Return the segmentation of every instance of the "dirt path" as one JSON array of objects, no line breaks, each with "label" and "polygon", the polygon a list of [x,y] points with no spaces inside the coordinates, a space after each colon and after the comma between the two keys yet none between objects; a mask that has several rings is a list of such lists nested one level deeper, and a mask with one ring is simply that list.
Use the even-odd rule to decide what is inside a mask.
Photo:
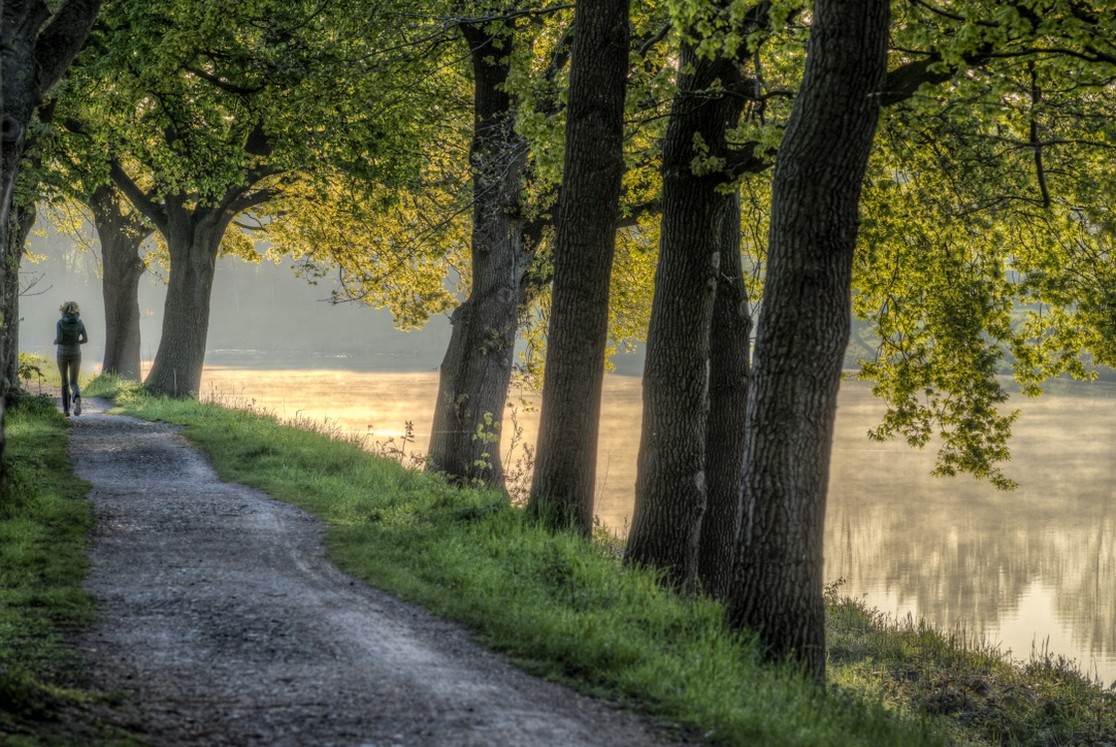
[{"label": "dirt path", "polygon": [[458,627],[434,619],[417,608],[353,581],[324,560],[317,520],[252,488],[220,482],[205,460],[169,426],[104,414],[105,402],[88,401],[85,414],[73,421],[71,452],[77,474],[91,482],[97,520],[88,589],[98,598],[100,613],[96,624],[79,642],[100,687],[123,690],[128,700],[118,717],[158,745],[360,745],[378,746],[660,745],[668,742],[644,721],[525,674],[476,644]]}]

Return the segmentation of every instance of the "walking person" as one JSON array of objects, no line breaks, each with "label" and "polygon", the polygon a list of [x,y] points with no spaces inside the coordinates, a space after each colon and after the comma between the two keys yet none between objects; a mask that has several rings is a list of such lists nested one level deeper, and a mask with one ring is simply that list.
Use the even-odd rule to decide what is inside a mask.
[{"label": "walking person", "polygon": [[82,357],[80,345],[85,344],[88,340],[86,329],[80,317],[79,305],[73,301],[67,301],[60,306],[61,317],[56,324],[56,333],[54,343],[57,347],[57,362],[61,378],[63,410],[66,416],[70,416],[72,403],[74,415],[81,415],[81,398],[78,380]]}]

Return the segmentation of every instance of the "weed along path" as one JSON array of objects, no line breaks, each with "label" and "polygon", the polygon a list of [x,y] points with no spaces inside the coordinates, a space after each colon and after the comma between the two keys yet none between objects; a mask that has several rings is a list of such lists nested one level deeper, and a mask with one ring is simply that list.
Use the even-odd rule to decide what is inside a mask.
[{"label": "weed along path", "polygon": [[169,426],[104,413],[105,403],[91,400],[71,430],[71,454],[77,474],[91,483],[96,516],[88,589],[98,599],[99,618],[78,641],[98,687],[123,693],[123,704],[110,716],[156,745],[243,745],[496,746],[667,745],[666,737],[645,721],[519,671],[498,656],[476,645],[460,627],[434,619],[419,609],[356,582],[334,568],[324,557],[316,519],[255,489],[219,481],[205,459]]}]

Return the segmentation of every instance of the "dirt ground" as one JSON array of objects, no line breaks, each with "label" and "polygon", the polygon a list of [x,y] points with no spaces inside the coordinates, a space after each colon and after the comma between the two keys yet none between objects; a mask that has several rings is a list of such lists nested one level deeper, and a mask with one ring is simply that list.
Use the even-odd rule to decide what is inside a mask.
[{"label": "dirt ground", "polygon": [[97,687],[123,692],[125,703],[112,718],[158,745],[362,745],[375,746],[664,745],[672,742],[649,722],[528,675],[473,642],[465,631],[347,577],[326,561],[319,539],[321,525],[312,517],[257,490],[219,481],[204,457],[185,442],[171,426],[104,414],[106,403],[90,399],[83,414],[72,421],[71,451],[76,473],[91,483],[97,521],[88,586],[99,602],[99,619],[79,641]]}]

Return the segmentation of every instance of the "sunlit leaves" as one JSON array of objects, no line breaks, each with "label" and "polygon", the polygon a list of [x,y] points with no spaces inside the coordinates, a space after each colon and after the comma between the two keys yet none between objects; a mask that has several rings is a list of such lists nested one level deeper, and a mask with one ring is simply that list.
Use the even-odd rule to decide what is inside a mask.
[{"label": "sunlit leaves", "polygon": [[[720,55],[732,58],[737,56],[743,51],[744,56],[752,52],[766,36],[766,30],[744,22],[746,17],[755,13],[760,4],[752,0],[729,0],[725,2],[708,2],[704,0],[668,0],[668,6],[675,25],[687,39],[696,43],[696,49],[699,56],[710,57]],[[804,0],[777,0],[766,4],[771,28],[783,28],[794,15],[810,4]]]},{"label": "sunlit leaves", "polygon": [[937,445],[939,473],[970,472],[1010,487],[998,463],[1008,459],[1007,440],[1014,414],[1005,407],[1011,373],[1025,394],[1036,394],[1043,380],[1058,375],[1089,376],[1089,361],[1113,361],[1108,288],[1115,279],[1109,255],[1112,239],[1103,216],[1111,215],[1116,59],[1105,60],[1111,19],[1081,4],[1042,2],[1014,4],[956,2],[904,4],[894,36],[896,65],[915,59],[939,59],[939,69],[960,69],[949,81],[924,86],[910,100],[886,111],[865,199],[857,275],[856,311],[874,324],[878,348],[861,369],[890,408],[874,437],[902,437],[915,446]]},{"label": "sunlit leaves", "polygon": [[861,375],[873,381],[875,393],[890,404],[883,421],[871,435],[880,439],[900,436],[917,448],[936,440],[939,450],[938,472],[949,475],[962,470],[1008,485],[996,463],[1008,457],[1006,444],[1014,414],[998,411],[1008,397],[997,377],[1000,361],[1012,342],[1013,288],[1005,277],[1004,236],[986,217],[966,209],[979,195],[951,182],[934,149],[889,139],[886,131],[882,138],[892,158],[877,157],[873,177],[864,192],[864,217],[857,260],[855,310],[871,321],[879,340],[875,357],[861,362]]},{"label": "sunlit leaves", "polygon": [[340,174],[332,183],[305,184],[291,190],[269,208],[277,217],[267,228],[267,237],[278,249],[295,257],[309,275],[337,272],[342,288],[334,300],[353,300],[392,311],[397,326],[404,329],[422,326],[431,315],[441,313],[457,305],[453,289],[452,268],[461,262],[469,233],[468,211],[453,193],[439,193],[433,181],[417,192],[401,189],[378,197],[349,189]]}]

